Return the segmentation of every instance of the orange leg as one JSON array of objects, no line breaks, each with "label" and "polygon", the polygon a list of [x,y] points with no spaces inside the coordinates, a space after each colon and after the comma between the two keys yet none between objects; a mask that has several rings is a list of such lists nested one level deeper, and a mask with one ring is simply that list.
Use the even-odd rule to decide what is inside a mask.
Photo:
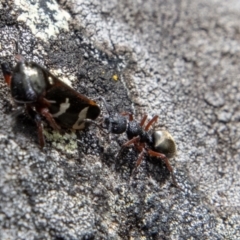
[{"label": "orange leg", "polygon": [[46,108],[42,108],[40,111],[40,114],[45,117],[50,124],[53,129],[55,130],[59,130],[61,129],[60,127],[56,122],[52,116],[49,112],[50,111]]},{"label": "orange leg", "polygon": [[163,160],[167,167],[169,171],[169,172],[173,172],[173,169],[169,162],[167,157],[163,154],[158,152],[153,151],[149,149],[148,152],[149,155],[152,156],[160,158],[162,160]]},{"label": "orange leg", "polygon": [[133,114],[132,114],[128,112],[122,112],[121,115],[124,116],[128,116],[129,117],[129,121],[133,121],[134,119]]},{"label": "orange leg", "polygon": [[143,143],[144,144],[139,143],[141,144],[136,145],[138,144],[135,144],[136,147],[140,153],[136,162],[136,169],[142,162],[142,161],[145,151],[144,152],[145,148],[145,144]]},{"label": "orange leg", "polygon": [[8,85],[9,86],[10,86],[12,75],[9,65],[5,63],[2,63],[1,66],[3,74],[5,81]]},{"label": "orange leg", "polygon": [[142,128],[147,118],[147,115],[145,114],[142,119],[140,123],[140,125]]},{"label": "orange leg", "polygon": [[130,146],[132,144],[134,144],[138,142],[139,140],[139,136],[135,137],[123,144],[120,149],[117,155],[116,156],[117,159],[119,155],[120,155],[124,148]]},{"label": "orange leg", "polygon": [[157,114],[156,116],[153,117],[148,123],[144,130],[147,131],[148,131],[151,126],[156,122],[157,122],[158,118]]},{"label": "orange leg", "polygon": [[149,155],[152,156],[160,158],[166,165],[172,177],[172,179],[174,186],[178,188],[183,191],[183,189],[178,185],[173,172],[173,168],[172,168],[171,164],[170,164],[168,159],[164,154],[153,151],[149,149],[148,152]]},{"label": "orange leg", "polygon": [[138,142],[140,138],[141,137],[137,136],[128,141],[124,144],[121,146],[124,147],[130,146],[130,145]]},{"label": "orange leg", "polygon": [[123,143],[122,147],[131,146],[129,145],[134,144],[135,147],[140,153],[137,159],[136,164],[136,169],[142,162],[142,161],[145,151],[144,152],[145,148],[145,144],[143,143],[139,143],[139,139],[140,137],[138,136],[136,137],[135,137],[124,144]]}]

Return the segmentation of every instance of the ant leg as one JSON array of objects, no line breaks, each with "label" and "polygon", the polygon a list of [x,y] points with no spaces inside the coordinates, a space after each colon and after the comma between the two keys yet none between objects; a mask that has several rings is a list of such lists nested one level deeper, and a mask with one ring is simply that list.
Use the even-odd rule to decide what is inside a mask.
[{"label": "ant leg", "polygon": [[125,147],[130,146],[130,145],[135,143],[138,142],[140,137],[138,136],[137,136],[133,138],[122,145],[117,155],[116,156],[117,159],[118,157],[121,153]]},{"label": "ant leg", "polygon": [[55,130],[59,130],[61,129],[60,127],[56,122],[52,116],[49,112],[50,111],[46,108],[41,108],[43,109],[40,109],[41,116],[42,114],[47,120],[50,124],[53,129]]},{"label": "ant leg", "polygon": [[107,103],[105,98],[101,96],[98,96],[100,97],[95,98],[99,100],[100,99],[103,103],[104,104],[107,111],[110,116],[111,114],[111,112],[109,107]]},{"label": "ant leg", "polygon": [[178,188],[183,191],[183,189],[178,185],[173,172],[173,168],[172,168],[171,164],[170,164],[168,159],[164,154],[153,151],[149,149],[148,152],[149,155],[151,156],[158,157],[166,164],[167,168],[170,173],[172,177],[172,179],[174,186]]},{"label": "ant leg", "polygon": [[137,136],[133,138],[122,145],[122,147],[126,147],[130,145],[139,141],[140,138],[141,137]]},{"label": "ant leg", "polygon": [[136,168],[142,163],[142,159],[144,155],[145,152],[146,154],[145,147],[145,143],[141,142],[137,141],[139,142],[135,142],[134,145],[135,147],[138,151],[140,153],[137,159],[136,164]]},{"label": "ant leg", "polygon": [[163,160],[167,167],[169,171],[169,172],[173,172],[173,169],[169,162],[167,157],[163,154],[158,152],[153,151],[149,149],[148,148],[148,153],[149,155],[154,157],[158,157],[162,160]]},{"label": "ant leg", "polygon": [[154,124],[156,121],[157,123],[158,117],[157,115],[155,116],[149,121],[144,130],[147,131],[149,130],[150,126]]},{"label": "ant leg", "polygon": [[121,115],[124,116],[128,116],[129,117],[129,121],[133,121],[134,119],[133,114],[132,114],[128,112],[122,112]]},{"label": "ant leg", "polygon": [[142,161],[145,151],[144,153],[144,149],[142,149],[142,151],[140,153],[136,162],[136,169],[142,162]]},{"label": "ant leg", "polygon": [[145,114],[142,119],[140,123],[141,128],[144,124],[147,118],[147,115]]},{"label": "ant leg", "polygon": [[136,162],[136,165],[134,169],[133,168],[133,173],[137,172],[137,169],[142,162],[143,157],[145,152],[144,153],[144,149],[142,149],[142,151],[140,153]]}]

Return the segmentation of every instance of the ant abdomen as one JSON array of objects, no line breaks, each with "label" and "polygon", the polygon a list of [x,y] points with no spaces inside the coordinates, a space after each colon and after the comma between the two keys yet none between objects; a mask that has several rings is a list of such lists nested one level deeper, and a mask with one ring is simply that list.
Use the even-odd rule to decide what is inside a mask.
[{"label": "ant abdomen", "polygon": [[142,127],[140,126],[138,122],[134,121],[130,121],[128,124],[127,130],[126,131],[128,139],[132,139],[134,137],[141,135],[143,131]]},{"label": "ant abdomen", "polygon": [[175,156],[176,154],[177,149],[176,148],[176,144],[173,138],[169,132],[165,130],[156,130],[152,132],[153,143],[153,147],[156,152],[163,153],[167,158],[171,158]]}]

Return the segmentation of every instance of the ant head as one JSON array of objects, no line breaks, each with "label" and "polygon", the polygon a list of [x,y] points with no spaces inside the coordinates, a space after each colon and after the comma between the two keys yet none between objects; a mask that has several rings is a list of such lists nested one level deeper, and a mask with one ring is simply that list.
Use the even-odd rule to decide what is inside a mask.
[{"label": "ant head", "polygon": [[103,120],[105,125],[108,129],[108,131],[114,134],[120,134],[126,131],[127,125],[127,119],[125,117],[118,114],[114,114],[116,115],[111,115]]},{"label": "ant head", "polygon": [[171,158],[175,156],[177,150],[176,149],[176,144],[173,138],[169,132],[165,130],[157,130],[152,133],[153,143],[154,150],[160,153],[162,153],[166,155],[166,157]]},{"label": "ant head", "polygon": [[98,97],[103,101],[103,105],[104,104],[109,116],[104,118],[103,122],[105,126],[103,127],[106,128],[107,128],[109,133],[118,134],[120,134],[126,131],[127,127],[127,119],[123,116],[116,113],[115,115],[112,110],[113,109],[110,109],[106,101],[103,97]]}]

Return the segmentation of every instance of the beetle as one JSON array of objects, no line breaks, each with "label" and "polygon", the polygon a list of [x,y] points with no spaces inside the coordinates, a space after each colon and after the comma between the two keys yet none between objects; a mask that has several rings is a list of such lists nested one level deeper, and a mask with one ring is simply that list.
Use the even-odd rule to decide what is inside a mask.
[{"label": "beetle", "polygon": [[42,117],[46,119],[50,125],[54,130],[67,129],[71,129],[80,130],[85,128],[88,124],[84,119],[89,119],[94,120],[100,115],[100,109],[96,102],[79,93],[66,84],[51,73],[47,69],[32,61],[25,61],[22,57],[18,57],[18,62],[12,71],[7,63],[2,63],[1,66],[4,78],[10,89],[13,100],[18,105],[25,105],[26,111],[36,122],[40,147],[43,148],[45,143],[43,134]]},{"label": "beetle", "polygon": [[136,168],[140,165],[143,159],[144,155],[148,154],[149,156],[156,157],[162,160],[165,164],[172,177],[173,184],[178,188],[182,190],[180,186],[176,182],[172,167],[168,159],[176,156],[177,149],[175,141],[171,134],[168,131],[159,129],[149,129],[156,123],[158,119],[157,115],[150,120],[146,123],[147,119],[147,115],[144,115],[141,121],[139,122],[135,120],[133,114],[126,112],[120,114],[112,112],[109,108],[104,98],[101,98],[107,110],[108,115],[103,118],[102,128],[107,129],[108,133],[118,134],[127,133],[128,141],[122,145],[118,155],[120,154],[124,147],[128,147],[132,145],[136,148],[139,153],[136,163]]}]

